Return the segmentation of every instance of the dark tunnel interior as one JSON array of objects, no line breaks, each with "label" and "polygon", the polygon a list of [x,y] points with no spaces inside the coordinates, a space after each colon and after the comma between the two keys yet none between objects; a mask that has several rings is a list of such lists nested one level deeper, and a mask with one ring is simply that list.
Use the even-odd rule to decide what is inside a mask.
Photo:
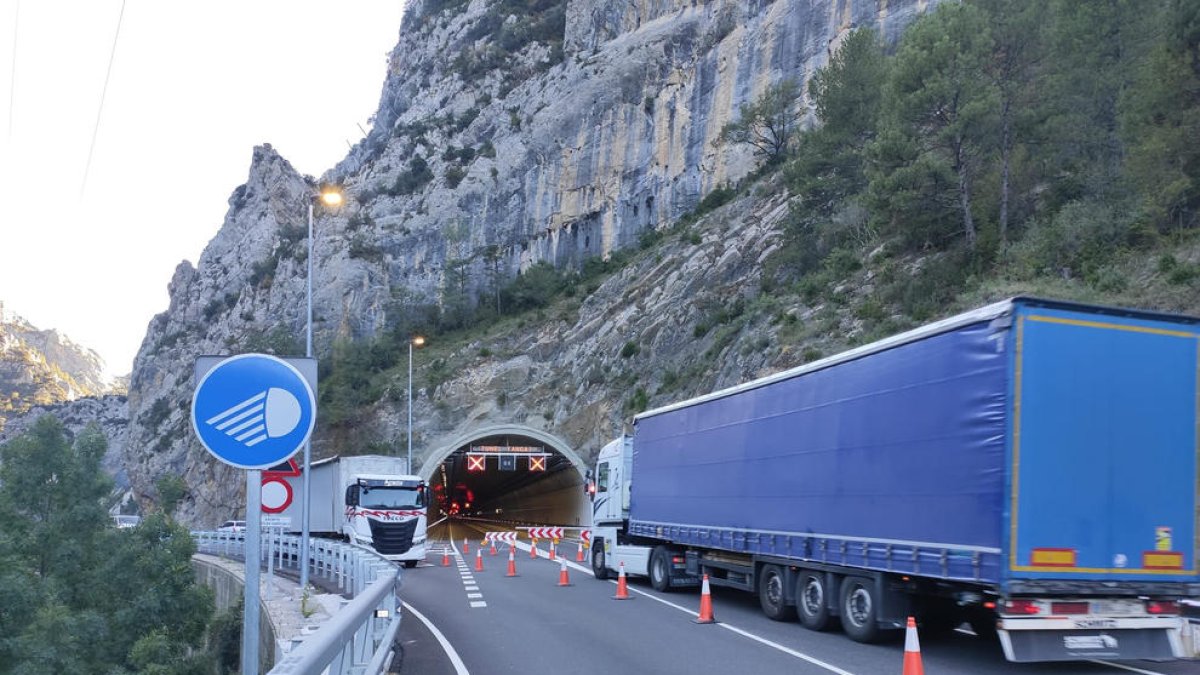
[{"label": "dark tunnel interior", "polygon": [[453,518],[468,517],[522,524],[571,525],[587,525],[587,502],[583,490],[584,479],[580,469],[557,449],[538,440],[516,434],[481,436],[455,449],[434,472],[429,481],[435,500],[435,518],[445,516]]}]

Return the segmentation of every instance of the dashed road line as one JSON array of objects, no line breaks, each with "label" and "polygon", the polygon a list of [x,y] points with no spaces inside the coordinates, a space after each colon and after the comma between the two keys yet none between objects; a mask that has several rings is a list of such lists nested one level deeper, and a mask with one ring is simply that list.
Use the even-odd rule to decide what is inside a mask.
[{"label": "dashed road line", "polygon": [[465,561],[464,557],[457,547],[452,537],[448,542],[456,559],[461,579],[471,608],[482,608],[487,606],[486,601],[482,600],[483,595],[480,591],[472,571]]}]

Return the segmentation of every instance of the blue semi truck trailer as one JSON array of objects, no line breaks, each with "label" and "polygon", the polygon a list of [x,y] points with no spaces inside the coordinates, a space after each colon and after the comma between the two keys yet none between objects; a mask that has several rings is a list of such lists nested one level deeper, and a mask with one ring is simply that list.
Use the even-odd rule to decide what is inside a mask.
[{"label": "blue semi truck trailer", "polygon": [[840,624],[851,639],[871,642],[915,614],[925,630],[948,630],[967,622],[980,636],[997,636],[1011,661],[1182,658],[1180,600],[1200,595],[1197,521],[1200,318],[1016,297],[759,380],[639,414],[632,434],[605,445],[586,486],[592,496],[595,544],[591,563],[598,579],[612,575],[622,563],[627,573],[646,575],[657,590],[693,585],[706,573],[711,583],[756,592],[766,615],[781,620],[797,616],[811,630]]}]

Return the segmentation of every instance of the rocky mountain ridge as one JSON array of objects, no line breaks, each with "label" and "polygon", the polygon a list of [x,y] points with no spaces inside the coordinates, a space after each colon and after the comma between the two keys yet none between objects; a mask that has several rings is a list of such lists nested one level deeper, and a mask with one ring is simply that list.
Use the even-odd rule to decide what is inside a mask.
[{"label": "rocky mountain ridge", "polygon": [[105,364],[96,352],[74,342],[54,329],[40,329],[15,313],[6,310],[0,301],[0,430],[4,429],[7,419],[26,413],[35,406],[46,406],[84,398],[125,392],[124,380],[113,380],[104,373]]},{"label": "rocky mountain ridge", "polygon": [[[931,1],[564,0],[535,3],[541,9],[525,14],[509,11],[509,0],[427,1],[410,5],[370,134],[324,179],[344,185],[351,201],[338,211],[318,211],[314,242],[314,322],[317,356],[327,358],[339,341],[368,339],[400,326],[420,303],[445,307],[457,297],[477,298],[540,261],[567,269],[636,249],[646,236],[660,237],[715,188],[741,179],[757,166],[749,149],[716,143],[722,127],[761,92],[786,78],[806,82],[850,29],[868,24],[893,37]],[[757,267],[773,246],[789,199],[786,192],[741,199],[625,267],[548,322],[493,337],[443,359],[456,365],[447,378],[418,392],[414,431],[420,457],[483,426],[514,422],[556,434],[587,457],[624,424],[630,398],[705,390],[799,363],[803,356],[747,343],[720,327],[720,313],[754,301],[758,292]],[[192,439],[187,419],[194,356],[245,351],[302,352],[307,237],[305,215],[318,181],[300,175],[268,145],[255,149],[247,182],[234,191],[224,223],[195,266],[182,262],[170,283],[170,307],[152,321],[137,358],[130,386],[126,468],[137,493],[153,501],[155,480],[165,473],[180,473],[192,488],[178,515],[192,524],[212,523],[235,513],[242,482],[236,472],[216,462]],[[317,434],[317,455],[338,452],[338,443],[389,444],[404,436],[403,400],[392,396],[365,413],[352,439]]]}]

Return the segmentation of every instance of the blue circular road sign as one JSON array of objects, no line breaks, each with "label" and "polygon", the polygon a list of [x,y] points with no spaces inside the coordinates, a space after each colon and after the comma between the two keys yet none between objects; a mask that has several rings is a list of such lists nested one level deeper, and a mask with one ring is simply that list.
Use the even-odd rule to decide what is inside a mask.
[{"label": "blue circular road sign", "polygon": [[223,360],[206,373],[197,385],[193,398],[191,419],[194,431],[205,448],[219,460],[233,466],[246,469],[266,469],[287,460],[308,440],[315,422],[315,398],[311,387],[301,373],[289,363],[274,356],[259,354],[242,354]]}]

